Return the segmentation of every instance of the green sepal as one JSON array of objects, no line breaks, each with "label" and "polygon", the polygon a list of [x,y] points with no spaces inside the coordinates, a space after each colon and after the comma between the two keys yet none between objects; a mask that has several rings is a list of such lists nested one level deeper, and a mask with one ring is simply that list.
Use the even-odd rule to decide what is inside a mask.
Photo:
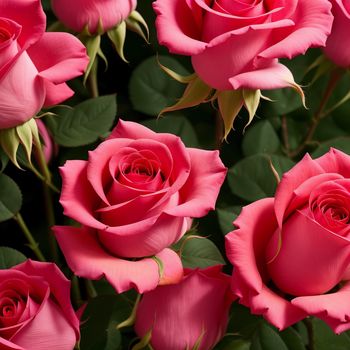
[{"label": "green sepal", "polygon": [[118,330],[122,328],[134,325],[136,318],[136,314],[139,303],[141,298],[141,294],[138,294],[137,298],[134,305],[130,315],[128,318],[117,325],[116,328]]},{"label": "green sepal", "polygon": [[222,118],[224,122],[224,139],[226,140],[229,133],[233,128],[233,124],[244,103],[242,90],[227,90],[225,91],[217,91],[217,97],[219,109]]},{"label": "green sepal", "polygon": [[152,256],[154,257],[150,258],[156,262],[158,266],[159,276],[159,280],[161,280],[163,278],[164,274],[164,265],[162,261],[156,256]]},{"label": "green sepal", "polygon": [[30,164],[31,164],[31,155],[33,143],[33,137],[31,127],[30,128],[29,122],[23,124],[16,127],[16,130],[17,136],[24,149],[27,158]]},{"label": "green sepal", "polygon": [[258,108],[261,96],[261,91],[259,90],[253,90],[243,89],[242,92],[244,103],[249,115],[249,119],[247,123],[244,128],[245,129],[252,121],[255,115]]},{"label": "green sepal", "polygon": [[197,74],[195,73],[192,74],[187,76],[183,76],[175,72],[169,68],[161,64],[157,55],[157,59],[158,63],[162,70],[172,78],[177,81],[183,84],[187,84],[191,82],[197,78]]},{"label": "green sepal", "polygon": [[118,54],[124,62],[128,63],[124,55],[124,46],[126,35],[126,22],[122,21],[119,25],[108,31],[107,34],[109,38],[112,42],[113,43]]},{"label": "green sepal", "polygon": [[135,10],[131,12],[129,16],[125,21],[127,29],[133,31],[143,38],[148,44],[149,42],[149,29],[147,24],[143,17],[142,17],[140,13]]},{"label": "green sepal", "polygon": [[322,55],[321,55],[307,68],[306,73],[307,73],[315,69],[316,70],[313,77],[311,81],[308,85],[312,85],[313,84],[321,77],[336,67],[334,63],[329,60],[326,56]]},{"label": "green sepal", "polygon": [[143,349],[147,346],[152,349],[152,348],[149,343],[150,343],[152,335],[152,329],[150,329],[140,340],[138,343],[133,346],[131,350],[139,350]]},{"label": "green sepal", "polygon": [[183,95],[176,104],[172,106],[164,108],[160,113],[160,115],[165,113],[182,109],[195,106],[208,101],[212,95],[213,89],[209,86],[204,83],[200,78],[196,76],[196,77],[189,82],[185,90]]},{"label": "green sepal", "polygon": [[96,59],[96,55],[99,54],[100,57],[99,51],[101,51],[100,46],[101,40],[101,36],[99,35],[95,35],[97,36],[91,36],[86,39],[85,44],[89,58],[89,63],[86,69],[84,76],[84,81],[83,79],[84,85],[91,71]]},{"label": "green sepal", "polygon": [[16,128],[14,127],[15,128],[11,128],[0,130],[0,143],[2,148],[14,165],[20,169],[22,169],[18,164],[16,156],[17,152],[20,142],[16,132]]}]

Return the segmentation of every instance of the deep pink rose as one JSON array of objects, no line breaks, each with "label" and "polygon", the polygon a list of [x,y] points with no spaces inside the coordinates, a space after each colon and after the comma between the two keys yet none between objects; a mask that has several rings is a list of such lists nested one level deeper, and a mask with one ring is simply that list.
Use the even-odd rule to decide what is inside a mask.
[{"label": "deep pink rose", "polygon": [[88,62],[84,46],[73,36],[67,33],[45,33],[46,20],[40,0],[13,0],[0,2],[0,129],[9,128],[22,124],[34,116],[43,106],[47,107],[63,101],[72,95],[73,91],[66,85],[65,81],[82,74]]},{"label": "deep pink rose", "polygon": [[23,263],[6,270],[0,270],[0,349],[5,350],[72,350],[79,339],[79,321],[71,305],[70,298],[70,283],[54,263],[44,263],[28,260]]},{"label": "deep pink rose", "polygon": [[332,61],[339,66],[346,68],[350,68],[350,40],[349,36],[350,24],[350,2],[347,0],[331,0],[332,6],[332,12],[334,16],[334,20],[331,33],[326,43],[324,50],[325,55]]},{"label": "deep pink rose", "polygon": [[[209,210],[214,208],[217,196],[226,174],[226,169],[220,160],[218,151],[207,151],[185,147],[180,138],[171,134],[156,133],[137,123],[120,121],[108,140],[104,141],[93,151],[89,153],[89,159],[85,161],[77,160],[69,161],[61,169],[63,184],[60,202],[63,206],[65,214],[86,226],[80,230],[80,234],[69,234],[75,228],[57,228],[59,242],[68,262],[75,273],[90,278],[108,274],[106,266],[97,267],[94,255],[85,255],[84,265],[78,261],[82,252],[77,253],[72,247],[72,240],[81,240],[81,245],[88,244],[90,250],[97,249],[99,255],[104,254],[105,258],[113,261],[118,265],[127,262],[134,266],[139,266],[135,272],[139,282],[129,283],[134,275],[119,271],[120,277],[114,272],[112,277],[107,277],[119,292],[135,285],[140,290],[144,290],[144,284],[148,277],[145,269],[142,277],[142,263],[150,260],[154,269],[156,261],[149,259],[136,261],[128,261],[119,258],[141,258],[160,254],[166,248],[180,239],[190,227],[192,217],[200,217],[206,215]],[[178,256],[173,251],[166,249],[161,260],[170,258],[172,265],[175,258],[179,262]],[[147,290],[155,288],[154,281],[150,281]],[[91,269],[96,270],[92,275]],[[89,240],[83,237],[90,236]]]},{"label": "deep pink rose", "polygon": [[175,350],[194,349],[195,344],[200,342],[199,350],[210,350],[224,336],[227,326],[229,309],[233,300],[230,290],[230,280],[229,276],[221,272],[221,266],[216,266],[201,270],[192,270],[186,269],[183,279],[177,285],[161,286],[150,292],[144,294],[137,308],[135,330],[140,338],[151,332],[151,343],[153,350]]},{"label": "deep pink rose", "polygon": [[198,0],[157,0],[154,4],[154,8],[158,16],[156,22],[159,42],[167,47],[173,53],[191,56],[194,69],[201,79],[211,87],[221,90],[227,90],[243,88],[252,89],[273,89],[289,86],[294,81],[292,74],[285,66],[278,63],[278,58],[290,58],[303,53],[310,47],[324,46],[332,24],[331,5],[328,0],[261,0],[257,1],[219,0],[214,1]]},{"label": "deep pink rose", "polygon": [[86,27],[91,34],[95,34],[98,29],[99,23],[103,30],[107,31],[118,25],[121,21],[125,20],[136,7],[137,1],[135,0],[73,0],[51,0],[52,8],[58,19],[68,27],[80,33]]},{"label": "deep pink rose", "polygon": [[233,292],[241,298],[241,303],[251,308],[252,313],[260,314],[277,327],[282,329],[310,315],[322,318],[337,334],[350,328],[350,278],[350,156],[332,148],[328,153],[313,161],[308,154],[295,166],[284,175],[277,189],[275,198],[265,198],[245,207],[240,215],[234,223],[237,229],[227,235],[226,245],[227,255],[234,266],[232,285]]}]

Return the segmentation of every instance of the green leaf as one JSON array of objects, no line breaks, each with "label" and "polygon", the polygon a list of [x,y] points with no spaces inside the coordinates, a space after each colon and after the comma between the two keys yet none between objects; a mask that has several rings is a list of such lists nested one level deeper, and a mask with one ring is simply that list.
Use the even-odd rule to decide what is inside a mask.
[{"label": "green leaf", "polygon": [[116,350],[121,348],[121,337],[120,332],[116,328],[117,324],[121,322],[128,317],[131,310],[130,306],[120,295],[103,295],[95,298],[89,301],[82,317],[81,336],[80,346],[82,350]]},{"label": "green leaf", "polygon": [[108,95],[87,100],[79,104],[72,109],[60,109],[57,116],[50,116],[46,118],[47,125],[52,133],[55,141],[60,145],[68,147],[75,147],[89,144],[93,142],[110,130],[115,119],[117,107],[115,95]]},{"label": "green leaf", "polygon": [[312,324],[314,335],[314,340],[315,350],[346,350],[350,349],[350,338],[348,334],[344,333],[337,335],[329,328],[327,324],[320,320],[316,318],[312,320]]},{"label": "green leaf", "polygon": [[10,219],[19,212],[22,205],[22,195],[20,190],[17,184],[9,177],[1,172],[0,177],[0,222]]},{"label": "green leaf", "polygon": [[232,193],[250,202],[263,198],[273,196],[277,186],[277,182],[271,167],[270,160],[280,177],[285,172],[291,168],[294,164],[290,159],[282,156],[274,155],[257,154],[243,159],[230,168],[227,176],[229,185]]},{"label": "green leaf", "polygon": [[181,252],[181,256],[182,262],[184,267],[189,268],[197,268],[195,267],[203,268],[220,264],[225,264],[225,261],[222,256],[219,250],[213,242],[203,237],[204,238],[194,238],[188,239],[184,242],[183,247]]},{"label": "green leaf", "polygon": [[233,230],[234,230],[233,222],[237,217],[241,211],[241,207],[237,206],[232,206],[234,207],[230,207],[222,209],[218,209],[216,210],[220,227],[223,234],[225,235]]},{"label": "green leaf", "polygon": [[194,129],[191,124],[184,116],[178,115],[173,115],[171,116],[167,116],[161,117],[157,119],[150,119],[142,122],[142,124],[149,128],[158,133],[171,133],[179,136],[187,147],[198,147],[199,144],[197,136]]},{"label": "green leaf", "polygon": [[23,262],[27,259],[25,255],[24,255],[20,252],[12,248],[8,247],[0,247],[0,269],[7,269],[12,267]]},{"label": "green leaf", "polygon": [[0,146],[0,173],[3,172],[6,167],[8,163],[9,159],[7,155]]},{"label": "green leaf", "polygon": [[245,135],[242,143],[242,147],[244,155],[248,156],[260,153],[264,153],[269,154],[276,153],[280,148],[280,141],[276,132],[268,120],[259,121],[248,129]]},{"label": "green leaf", "polygon": [[301,336],[296,330],[291,327],[290,327],[279,333],[280,336],[289,349],[287,350],[304,350],[306,349]]},{"label": "green leaf", "polygon": [[257,333],[253,339],[252,345],[250,349],[253,350],[289,350],[288,348],[278,333],[265,323],[261,323],[261,324]]},{"label": "green leaf", "polygon": [[[177,100],[184,92],[185,86],[172,79],[162,70],[157,60],[156,55],[147,59],[134,69],[129,84],[129,94],[134,109],[148,115],[155,116],[159,114],[161,110],[174,104]],[[188,75],[188,73],[181,64],[173,58],[168,56],[159,56],[159,61],[165,66],[170,68],[180,74]]]},{"label": "green leaf", "polygon": [[226,337],[213,349],[216,350],[250,350],[250,346],[252,344],[248,341],[241,339],[230,339],[233,337]]},{"label": "green leaf", "polygon": [[319,157],[329,151],[330,147],[333,147],[338,149],[348,154],[350,154],[350,137],[339,137],[327,141],[320,144],[320,146],[312,153],[312,157],[314,158]]},{"label": "green leaf", "polygon": [[298,95],[293,89],[283,88],[284,89],[279,89],[264,91],[262,95],[266,96],[272,100],[272,102],[267,102],[265,108],[266,106],[266,113],[263,114],[268,116],[272,113],[279,115],[279,116],[287,114],[301,107],[302,107],[302,101]]}]

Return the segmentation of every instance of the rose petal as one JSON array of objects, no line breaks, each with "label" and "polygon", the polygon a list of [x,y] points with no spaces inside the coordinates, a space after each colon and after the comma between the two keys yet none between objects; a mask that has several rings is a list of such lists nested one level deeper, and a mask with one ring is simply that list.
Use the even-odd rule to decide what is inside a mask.
[{"label": "rose petal", "polygon": [[87,179],[87,161],[74,160],[70,161],[67,161],[64,166],[59,169],[63,180],[60,202],[64,209],[64,214],[83,224],[100,229],[106,228],[104,227],[106,226],[94,218],[94,205],[100,201],[97,195],[96,195]]},{"label": "rose petal", "polygon": [[135,261],[124,260],[110,254],[101,247],[97,238],[94,230],[84,227],[80,228],[55,226],[53,230],[69,266],[76,275],[85,277],[91,279],[101,279],[104,275],[111,285],[115,288],[119,294],[134,287],[140,294],[153,289],[160,283],[177,283],[182,277],[183,272],[180,258],[175,252],[169,249],[165,249],[156,255],[163,264],[163,276],[159,277],[159,267],[156,261],[151,258],[147,258]]},{"label": "rose petal", "polygon": [[166,213],[176,216],[201,217],[207,214],[209,210],[215,209],[216,200],[221,186],[226,176],[227,170],[220,159],[218,151],[214,152],[191,148],[187,148],[191,161],[191,172],[185,184],[180,190],[180,198],[183,203],[172,208],[165,210]]},{"label": "rose petal", "polygon": [[284,292],[296,296],[322,294],[330,290],[339,283],[346,269],[350,262],[350,242],[349,240],[334,233],[321,226],[313,220],[298,211],[290,216],[283,224],[281,236],[282,243],[277,255],[273,242],[267,250],[268,270],[273,282]]},{"label": "rose petal", "polygon": [[294,190],[300,186],[304,182],[311,177],[325,173],[325,171],[320,164],[312,159],[309,154],[306,154],[301,161],[290,170],[284,174],[280,182],[276,191],[275,198],[275,211],[278,224],[281,228],[284,216],[290,202],[294,195]]},{"label": "rose petal", "polygon": [[[198,12],[193,13],[188,6],[187,1],[179,0],[160,0],[153,2],[153,8],[157,15],[156,22],[158,41],[161,45],[168,47],[170,52],[178,54],[189,55],[197,54],[206,48],[206,43],[200,40],[201,33],[199,28],[196,24],[198,21]],[[192,6],[196,6],[192,1]]]},{"label": "rose petal", "polygon": [[182,237],[189,228],[187,219],[182,217],[177,217],[163,214],[144,220],[138,221],[129,225],[109,227],[104,230],[99,230],[98,236],[100,240],[107,249],[117,255],[123,257],[141,257],[153,255],[176,242]]},{"label": "rose petal", "polygon": [[16,270],[22,271],[30,276],[38,276],[43,277],[44,280],[49,283],[50,290],[52,295],[56,299],[58,303],[61,307],[61,312],[65,315],[67,319],[75,329],[77,340],[80,336],[79,325],[79,321],[76,316],[71,304],[70,295],[70,290],[71,284],[69,280],[68,280],[57,266],[57,265],[53,263],[49,263],[39,262],[28,259],[23,263],[16,266],[12,268]]},{"label": "rose petal", "polygon": [[330,173],[336,173],[341,175],[346,178],[350,178],[350,159],[349,155],[343,152],[333,148],[330,148],[329,152],[318,158],[314,160],[318,164],[323,168],[325,172]]},{"label": "rose petal", "polygon": [[262,315],[270,322],[280,329],[283,329],[307,316],[305,312],[294,305],[268,288],[265,284],[268,280],[265,261],[265,251],[267,242],[277,227],[277,223],[274,215],[273,198],[266,198],[255,202],[243,208],[241,214],[233,224],[238,228],[226,236],[226,255],[234,267],[232,278],[232,289],[235,295],[241,298],[240,302],[244,305],[249,307],[254,314]]},{"label": "rose petal", "polygon": [[307,314],[315,316],[321,319],[325,322],[338,334],[349,329],[350,327],[350,282],[348,282],[338,291],[330,294],[310,296],[304,296],[293,299],[292,304],[297,306],[304,310]]}]

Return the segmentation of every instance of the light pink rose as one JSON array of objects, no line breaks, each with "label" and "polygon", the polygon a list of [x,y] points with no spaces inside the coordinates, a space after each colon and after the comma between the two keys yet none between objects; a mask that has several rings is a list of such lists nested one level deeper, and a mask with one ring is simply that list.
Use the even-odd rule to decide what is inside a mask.
[{"label": "light pink rose", "polygon": [[332,6],[332,12],[334,16],[334,20],[331,33],[327,39],[326,46],[323,51],[328,58],[332,61],[339,66],[346,68],[350,68],[350,40],[349,36],[350,24],[350,2],[347,0],[331,0]]},{"label": "light pink rose", "polygon": [[157,14],[156,24],[159,42],[169,48],[172,53],[191,56],[194,69],[201,79],[211,87],[221,90],[227,90],[243,88],[252,89],[273,89],[289,86],[294,80],[291,72],[283,65],[278,63],[278,58],[290,58],[303,53],[310,47],[324,46],[331,27],[333,17],[330,11],[331,3],[327,0],[262,0],[258,1],[248,0],[243,1],[229,0],[206,1],[202,0],[157,0],[154,4],[154,8]]},{"label": "light pink rose", "polygon": [[63,101],[72,95],[73,91],[66,85],[65,81],[82,74],[88,62],[84,46],[73,36],[67,33],[45,33],[46,20],[40,0],[12,0],[0,2],[0,121],[0,129],[13,127],[21,124],[33,117],[43,106],[47,107]]},{"label": "light pink rose", "polygon": [[91,34],[96,33],[100,24],[102,30],[107,31],[118,25],[121,21],[125,20],[136,7],[137,1],[135,0],[73,0],[51,0],[52,8],[58,19],[68,27],[80,33],[86,27]]},{"label": "light pink rose", "polygon": [[275,198],[266,198],[244,207],[241,214],[233,224],[238,228],[226,236],[226,244],[227,256],[234,266],[232,285],[233,292],[241,298],[241,303],[249,307],[253,313],[260,314],[281,330],[310,315],[323,319],[337,334],[350,328],[350,268],[350,156],[332,148],[328,153],[313,161],[308,154],[295,166],[284,175],[277,189]]},{"label": "light pink rose", "polygon": [[201,270],[192,270],[186,269],[183,279],[177,285],[161,286],[150,292],[144,294],[137,308],[135,330],[140,338],[144,336],[151,330],[151,343],[153,350],[175,350],[194,349],[195,344],[201,341],[198,350],[210,350],[224,335],[227,327],[229,310],[233,299],[230,290],[230,280],[229,276],[221,272],[221,266],[216,266]]},{"label": "light pink rose", "polygon": [[0,270],[0,349],[5,350],[72,350],[80,337],[79,326],[79,321],[71,305],[70,298],[70,283],[54,263],[44,263],[28,260],[23,263],[6,270]]},{"label": "light pink rose", "polygon": [[[145,259],[136,261],[128,261],[120,258],[142,258],[163,253],[162,260],[170,258],[171,265],[175,261],[181,273],[175,273],[176,278],[181,277],[182,271],[178,256],[172,251],[165,248],[178,241],[190,227],[192,217],[200,217],[206,215],[209,210],[214,209],[217,196],[226,174],[226,170],[219,157],[218,151],[207,151],[185,147],[180,138],[172,134],[156,133],[137,123],[120,121],[108,140],[104,141],[93,151],[89,152],[89,159],[85,161],[77,160],[69,161],[61,169],[63,184],[60,202],[64,208],[65,214],[86,226],[77,233],[69,233],[77,230],[70,228],[56,228],[56,235],[70,267],[77,274],[90,278],[97,278],[105,274],[110,281],[119,292],[134,286],[142,291],[147,278],[147,267],[142,267],[143,263],[151,264],[152,268],[158,267],[153,259]],[[134,271],[139,281],[130,283],[134,275],[126,271],[112,272],[112,266],[107,265],[107,260],[121,266],[126,262],[138,269]],[[71,241],[80,239],[82,247],[86,242],[86,249],[95,250],[96,254],[73,250]],[[105,256],[106,263],[98,267],[97,256]],[[148,284],[147,290],[154,288],[157,284],[155,279]]]}]

